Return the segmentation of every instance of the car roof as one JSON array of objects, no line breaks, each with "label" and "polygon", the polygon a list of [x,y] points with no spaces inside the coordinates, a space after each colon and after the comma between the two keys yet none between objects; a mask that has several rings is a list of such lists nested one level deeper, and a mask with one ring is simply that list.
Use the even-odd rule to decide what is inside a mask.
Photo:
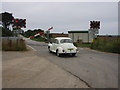
[{"label": "car roof", "polygon": [[72,38],[66,37],[57,37],[54,39],[70,39]]}]

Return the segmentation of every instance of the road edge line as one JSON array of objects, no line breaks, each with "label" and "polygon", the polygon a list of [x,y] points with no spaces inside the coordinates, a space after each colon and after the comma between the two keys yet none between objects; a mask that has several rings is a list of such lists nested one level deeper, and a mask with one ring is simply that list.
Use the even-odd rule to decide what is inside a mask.
[{"label": "road edge line", "polygon": [[26,46],[31,47],[29,48],[33,49],[33,51],[37,51],[37,50],[29,45]]}]

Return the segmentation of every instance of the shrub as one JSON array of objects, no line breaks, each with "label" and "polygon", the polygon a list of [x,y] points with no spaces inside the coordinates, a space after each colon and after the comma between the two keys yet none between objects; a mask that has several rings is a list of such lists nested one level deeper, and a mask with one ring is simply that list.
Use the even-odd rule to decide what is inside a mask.
[{"label": "shrub", "polygon": [[97,40],[96,38],[92,44],[91,43],[91,48],[94,49],[107,52],[118,53],[120,54],[120,47],[119,49],[120,44],[120,40],[119,39],[113,40],[101,39],[97,38]]},{"label": "shrub", "polygon": [[13,36],[13,32],[5,28],[1,27],[0,26],[0,30],[2,30],[2,37],[8,37]]},{"label": "shrub", "polygon": [[32,40],[39,41],[41,42],[45,42],[45,39],[39,36],[40,37],[36,37],[30,39]]}]

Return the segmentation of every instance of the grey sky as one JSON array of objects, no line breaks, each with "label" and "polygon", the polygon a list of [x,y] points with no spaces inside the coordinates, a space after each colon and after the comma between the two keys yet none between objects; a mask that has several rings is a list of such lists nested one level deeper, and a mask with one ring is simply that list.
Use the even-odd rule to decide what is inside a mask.
[{"label": "grey sky", "polygon": [[16,18],[26,18],[27,20],[27,28],[24,30],[33,29],[42,29],[46,30],[50,27],[53,27],[54,29],[50,31],[53,32],[66,32],[69,30],[88,30],[89,28],[89,21],[93,20],[97,20],[101,21],[101,25],[100,34],[105,34],[103,35],[110,34],[114,34],[112,35],[118,34],[118,3],[116,2],[77,2],[44,2],[46,3],[40,2],[3,2],[2,5],[2,12],[7,11],[13,13],[13,16]]}]

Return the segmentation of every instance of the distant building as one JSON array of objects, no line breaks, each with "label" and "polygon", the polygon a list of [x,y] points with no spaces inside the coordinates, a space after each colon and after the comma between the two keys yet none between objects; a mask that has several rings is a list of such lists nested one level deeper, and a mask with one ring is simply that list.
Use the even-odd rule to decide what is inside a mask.
[{"label": "distant building", "polygon": [[68,34],[60,33],[50,33],[50,37],[52,38],[61,37],[68,37]]},{"label": "distant building", "polygon": [[93,35],[88,32],[90,31],[68,31],[68,37],[69,37],[74,41],[72,42],[76,42],[81,41],[83,43],[91,43],[93,39]]}]

